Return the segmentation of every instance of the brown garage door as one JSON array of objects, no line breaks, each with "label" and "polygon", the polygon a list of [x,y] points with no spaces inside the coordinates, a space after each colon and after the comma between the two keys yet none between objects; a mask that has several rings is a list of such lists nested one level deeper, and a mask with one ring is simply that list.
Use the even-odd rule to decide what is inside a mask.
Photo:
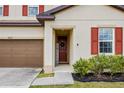
[{"label": "brown garage door", "polygon": [[39,67],[43,66],[43,40],[0,40],[0,67]]}]

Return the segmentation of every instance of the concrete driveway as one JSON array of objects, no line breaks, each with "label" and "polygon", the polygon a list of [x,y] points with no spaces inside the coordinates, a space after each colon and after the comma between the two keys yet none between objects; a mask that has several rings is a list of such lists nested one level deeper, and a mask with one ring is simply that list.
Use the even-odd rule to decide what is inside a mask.
[{"label": "concrete driveway", "polygon": [[19,87],[24,88],[25,88],[29,87],[38,74],[40,73],[42,69],[40,68],[0,68],[0,87],[7,88],[5,87],[12,88],[21,88]]}]

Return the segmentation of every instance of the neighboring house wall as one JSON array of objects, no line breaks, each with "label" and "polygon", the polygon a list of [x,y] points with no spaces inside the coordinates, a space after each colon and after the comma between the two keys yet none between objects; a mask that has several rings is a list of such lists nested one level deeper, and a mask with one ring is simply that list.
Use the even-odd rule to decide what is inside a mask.
[{"label": "neighboring house wall", "polygon": [[[42,25],[42,27],[38,26],[40,27],[30,27],[32,26],[28,27],[29,26],[25,27],[27,26],[22,27],[24,26],[20,27],[17,27],[13,25],[13,27],[2,27],[1,25],[0,30],[0,39],[8,39],[6,38],[10,37],[14,39],[43,39],[44,37],[44,32],[43,34],[44,30]],[[36,16],[30,16],[26,15],[28,16],[23,16],[23,5],[9,5],[9,15],[7,16],[0,16],[0,21],[7,22],[7,21],[11,23],[12,22],[18,22],[16,23],[20,22],[24,22],[22,23],[27,22],[38,22],[36,18]]]},{"label": "neighboring house wall", "polygon": [[0,16],[0,20],[3,21],[12,21],[16,20],[21,21],[37,21],[36,16],[23,16],[22,13],[22,5],[9,5],[9,15],[7,16]]},{"label": "neighboring house wall", "polygon": [[[44,62],[43,61],[43,57],[44,51],[43,53],[44,37],[44,29],[43,24],[41,24],[37,21],[36,16],[36,12],[32,12],[33,16],[24,16],[23,13],[23,6],[21,5],[9,5],[9,14],[6,16],[0,16],[0,51],[0,67],[42,67]],[[39,9],[43,10],[42,8]],[[8,11],[7,8],[6,10]]]},{"label": "neighboring house wall", "polygon": [[[71,50],[74,52],[71,54],[73,59],[72,59],[70,63],[72,64],[76,62],[80,57],[85,58],[91,57],[91,27],[123,27],[124,29],[124,22],[123,24],[124,18],[124,12],[121,11],[117,9],[110,6],[85,6],[81,5],[83,6],[75,6],[71,8],[65,10],[61,12],[55,14],[55,21],[45,21],[45,42],[49,42],[50,43],[45,43],[45,63],[46,66],[50,66],[50,65],[54,66],[55,59],[54,52],[54,48],[53,50],[54,45],[53,42],[54,40],[50,39],[54,37],[53,30],[54,27],[72,27],[73,29],[72,37],[73,43],[71,44],[72,46]],[[77,44],[78,42],[79,46],[77,46]],[[52,55],[54,56],[49,56]],[[48,52],[49,50],[49,54]]]}]

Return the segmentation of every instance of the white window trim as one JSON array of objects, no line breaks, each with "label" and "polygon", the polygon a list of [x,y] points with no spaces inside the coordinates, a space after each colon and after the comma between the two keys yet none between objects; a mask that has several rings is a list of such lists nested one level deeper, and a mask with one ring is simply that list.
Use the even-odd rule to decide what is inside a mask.
[{"label": "white window trim", "polygon": [[29,15],[29,7],[38,7],[38,15],[39,13],[39,5],[28,5],[28,16],[32,17],[36,15]]},{"label": "white window trim", "polygon": [[3,16],[3,5],[0,5],[1,8],[2,6],[2,15],[0,15],[1,16]]},{"label": "white window trim", "polygon": [[[114,55],[115,53],[115,28],[111,27],[100,27],[98,31],[98,54],[101,55]],[[100,47],[99,42],[100,42],[99,37],[100,28],[112,28],[113,34],[112,47],[112,53],[100,53],[100,48],[99,45]],[[104,40],[102,41],[106,41],[108,40]],[[108,41],[110,41],[109,39]]]}]

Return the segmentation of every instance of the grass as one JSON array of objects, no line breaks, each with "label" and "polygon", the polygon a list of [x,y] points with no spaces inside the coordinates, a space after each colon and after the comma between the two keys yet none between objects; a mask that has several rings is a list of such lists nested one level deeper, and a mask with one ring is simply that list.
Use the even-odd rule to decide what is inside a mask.
[{"label": "grass", "polygon": [[42,73],[42,72],[36,77],[38,78],[51,77],[55,76],[54,75],[54,73]]},{"label": "grass", "polygon": [[[51,85],[37,86],[30,86],[30,88],[124,88],[124,82],[84,82],[74,81],[74,84],[60,85]],[[37,78],[52,77],[54,76],[54,73],[40,73],[37,77]]]},{"label": "grass", "polygon": [[81,82],[75,81],[75,83],[71,85],[67,84],[69,85],[54,85],[40,86],[32,86],[29,88],[124,88],[124,82]]}]

